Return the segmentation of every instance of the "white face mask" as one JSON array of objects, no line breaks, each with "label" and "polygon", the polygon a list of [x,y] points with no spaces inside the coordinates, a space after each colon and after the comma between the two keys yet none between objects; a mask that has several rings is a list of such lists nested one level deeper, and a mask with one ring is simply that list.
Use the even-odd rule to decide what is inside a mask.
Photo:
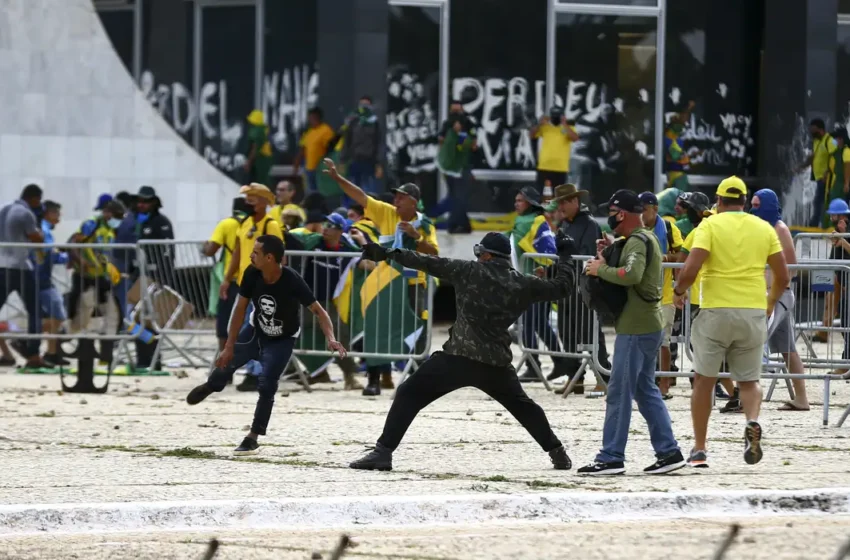
[{"label": "white face mask", "polygon": [[122,220],[117,218],[110,218],[107,222],[108,226],[112,229],[117,229],[117,227],[119,227],[122,222]]}]

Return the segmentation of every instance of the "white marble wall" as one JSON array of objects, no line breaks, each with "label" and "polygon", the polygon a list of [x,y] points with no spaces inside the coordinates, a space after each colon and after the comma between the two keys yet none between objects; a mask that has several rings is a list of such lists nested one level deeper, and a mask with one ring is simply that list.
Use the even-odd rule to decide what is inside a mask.
[{"label": "white marble wall", "polygon": [[16,198],[25,184],[35,182],[43,187],[47,197],[62,203],[64,218],[56,237],[65,239],[82,220],[90,217],[99,193],[136,192],[142,184],[154,186],[163,202],[163,211],[173,222],[177,239],[205,239],[221,217],[229,214],[232,198],[239,192],[236,184],[211,166],[185,143],[144,99],[112,47],[90,0],[0,0],[0,203]]}]

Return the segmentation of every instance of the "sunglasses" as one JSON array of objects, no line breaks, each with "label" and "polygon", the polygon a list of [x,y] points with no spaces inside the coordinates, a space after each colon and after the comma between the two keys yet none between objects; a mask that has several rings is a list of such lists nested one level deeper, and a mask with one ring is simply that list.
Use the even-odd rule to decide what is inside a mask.
[{"label": "sunglasses", "polygon": [[330,228],[331,229],[336,229],[342,231],[343,228],[339,225],[333,222],[325,222],[322,226],[326,229]]}]

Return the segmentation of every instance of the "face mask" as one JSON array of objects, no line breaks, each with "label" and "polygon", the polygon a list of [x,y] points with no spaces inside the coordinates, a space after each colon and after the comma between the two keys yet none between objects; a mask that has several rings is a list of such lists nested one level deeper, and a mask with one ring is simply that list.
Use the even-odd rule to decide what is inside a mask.
[{"label": "face mask", "polygon": [[611,230],[614,232],[621,222],[617,220],[617,214],[608,217],[608,225]]},{"label": "face mask", "polygon": [[372,111],[371,110],[371,105],[367,103],[363,103],[359,104],[358,109],[362,114],[367,114]]},{"label": "face mask", "polygon": [[141,224],[141,223],[145,223],[149,219],[150,215],[149,213],[140,213],[138,214],[137,215],[137,222]]},{"label": "face mask", "polygon": [[110,218],[107,222],[108,227],[114,230],[118,228],[121,224],[122,220],[118,218]]},{"label": "face mask", "polygon": [[676,123],[671,126],[671,129],[674,134],[679,135],[681,134],[684,128],[684,126],[680,123]]}]

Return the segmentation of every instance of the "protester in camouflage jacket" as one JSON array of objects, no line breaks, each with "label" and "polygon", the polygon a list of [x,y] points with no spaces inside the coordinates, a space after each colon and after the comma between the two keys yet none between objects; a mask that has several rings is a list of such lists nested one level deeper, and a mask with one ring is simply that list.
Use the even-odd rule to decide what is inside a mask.
[{"label": "protester in camouflage jacket", "polygon": [[409,268],[423,271],[432,276],[450,281],[455,287],[457,318],[443,349],[448,354],[461,356],[487,364],[504,367],[511,365],[512,355],[510,348],[511,340],[508,329],[531,304],[543,301],[561,300],[574,291],[575,275],[570,256],[576,251],[571,237],[561,235],[557,241],[559,258],[555,278],[543,279],[520,273],[511,266],[509,241],[503,234],[491,233],[484,239],[499,237],[504,240],[506,256],[482,262],[458,259],[446,259],[402,249],[387,250],[375,245],[367,246],[363,253],[370,261],[389,259]]}]

